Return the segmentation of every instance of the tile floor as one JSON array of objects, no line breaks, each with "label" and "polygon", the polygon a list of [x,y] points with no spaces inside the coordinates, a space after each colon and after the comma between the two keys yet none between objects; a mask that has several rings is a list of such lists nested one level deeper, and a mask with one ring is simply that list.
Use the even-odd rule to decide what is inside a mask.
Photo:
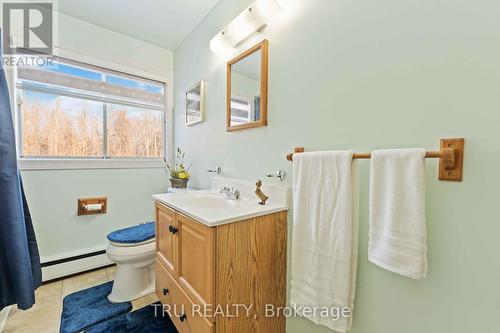
[{"label": "tile floor", "polygon": [[[25,311],[19,310],[14,306],[10,311],[3,333],[59,333],[60,315],[62,308],[62,301],[65,296],[76,291],[84,289],[113,280],[116,266],[109,267],[78,275],[54,282],[42,285],[36,292],[36,304],[30,309]],[[133,311],[152,303],[158,300],[155,293],[132,302],[133,306]]]}]

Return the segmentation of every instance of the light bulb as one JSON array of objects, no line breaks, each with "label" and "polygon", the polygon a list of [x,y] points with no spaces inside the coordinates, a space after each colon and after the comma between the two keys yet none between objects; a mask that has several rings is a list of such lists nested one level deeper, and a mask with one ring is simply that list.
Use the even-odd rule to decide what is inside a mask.
[{"label": "light bulb", "polygon": [[255,3],[254,7],[259,16],[263,18],[265,20],[267,20],[272,17],[275,13],[281,9],[280,5],[279,4],[276,0],[257,0]]},{"label": "light bulb", "polygon": [[222,55],[231,53],[235,51],[235,49],[230,46],[225,40],[223,32],[219,32],[210,42],[210,49],[213,53]]},{"label": "light bulb", "polygon": [[255,32],[267,24],[267,21],[281,9],[281,7],[277,0],[258,0],[241,13],[221,32],[214,37],[210,42],[210,49],[217,54],[234,52],[236,46]]}]

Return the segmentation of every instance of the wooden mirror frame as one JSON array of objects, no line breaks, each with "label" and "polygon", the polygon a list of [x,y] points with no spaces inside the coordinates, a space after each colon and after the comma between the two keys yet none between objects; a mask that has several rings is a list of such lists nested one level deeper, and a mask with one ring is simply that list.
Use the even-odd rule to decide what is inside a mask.
[{"label": "wooden mirror frame", "polygon": [[[266,39],[234,58],[227,63],[227,113],[226,117],[227,125],[227,131],[231,131],[267,126],[268,100],[268,70],[269,48],[268,41]],[[231,126],[231,67],[235,64],[261,49],[261,71],[260,94],[260,119],[261,120],[239,125]]]}]

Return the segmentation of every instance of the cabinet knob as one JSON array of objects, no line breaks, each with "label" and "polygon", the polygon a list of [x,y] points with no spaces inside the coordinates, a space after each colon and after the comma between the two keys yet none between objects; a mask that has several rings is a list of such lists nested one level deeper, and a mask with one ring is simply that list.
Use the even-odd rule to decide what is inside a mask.
[{"label": "cabinet knob", "polygon": [[182,314],[179,318],[181,321],[182,322],[183,322],[187,319],[187,315],[186,314]]},{"label": "cabinet knob", "polygon": [[178,231],[179,230],[171,225],[169,226],[169,230],[172,234],[176,234]]},{"label": "cabinet knob", "polygon": [[167,295],[169,293],[169,289],[164,288],[163,291],[163,295]]}]

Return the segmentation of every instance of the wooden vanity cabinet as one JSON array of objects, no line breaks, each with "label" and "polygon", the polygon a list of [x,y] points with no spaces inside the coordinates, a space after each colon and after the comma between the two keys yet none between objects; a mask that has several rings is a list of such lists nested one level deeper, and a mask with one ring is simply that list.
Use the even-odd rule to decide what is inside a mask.
[{"label": "wooden vanity cabinet", "polygon": [[286,260],[287,224],[285,211],[213,227],[208,227],[158,202],[156,202],[156,245],[157,249],[156,262],[156,291],[160,300],[166,307],[179,333],[243,333],[247,332],[270,333],[278,333],[285,332],[285,318],[281,316],[266,317],[266,303],[276,308],[285,306],[286,284]]}]

